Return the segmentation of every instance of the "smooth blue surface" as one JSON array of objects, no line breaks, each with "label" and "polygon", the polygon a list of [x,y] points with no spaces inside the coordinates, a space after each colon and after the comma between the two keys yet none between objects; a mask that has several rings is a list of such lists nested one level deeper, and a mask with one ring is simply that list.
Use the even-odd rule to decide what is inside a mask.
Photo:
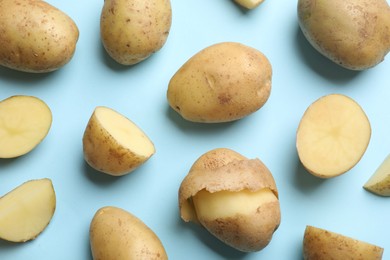
[{"label": "smooth blue surface", "polygon": [[[388,237],[390,208],[390,199],[378,197],[364,190],[362,186],[390,151],[390,88],[389,83],[390,57],[375,68],[362,72],[348,71],[330,62],[315,51],[304,38],[298,26],[295,1],[281,1],[267,0],[255,10],[245,12],[230,0],[172,0],[173,21],[168,41],[162,49],[144,62],[132,67],[118,65],[106,55],[99,38],[99,21],[103,0],[62,1],[50,0],[49,2],[70,15],[78,25],[80,32],[76,53],[70,63],[56,72],[43,75],[26,74],[0,67],[0,100],[18,94],[38,96],[52,108],[53,118],[52,127],[46,139],[32,152],[19,158],[0,161],[0,195],[28,180],[46,177],[52,179],[57,196],[57,208],[51,223],[36,240],[22,244],[0,242],[0,259],[39,259],[76,260],[91,259],[88,232],[91,219],[100,207],[110,205],[124,208],[144,221],[161,238],[170,259],[302,259],[302,239],[306,225],[313,225],[385,247],[384,259],[389,259],[390,241]],[[231,148],[250,158],[259,157],[273,173],[280,195],[282,221],[269,246],[260,252],[244,254],[226,246],[198,226],[181,222],[178,211],[177,192],[182,180],[195,160],[202,154],[217,147]],[[233,123],[207,125],[187,122],[169,108],[166,98],[166,91],[170,78],[185,61],[200,50],[212,44],[225,41],[235,41],[257,48],[268,57],[273,67],[273,86],[270,98],[264,107],[253,115]],[[350,96],[362,106],[370,120],[372,128],[371,142],[362,160],[349,172],[335,179],[323,180],[313,177],[301,167],[295,147],[295,133],[300,120],[306,108],[319,97],[331,93],[340,93]],[[101,105],[111,107],[129,118],[144,130],[155,144],[157,152],[146,164],[131,174],[120,178],[110,177],[92,170],[83,160],[81,139],[86,125],[94,108]]]}]

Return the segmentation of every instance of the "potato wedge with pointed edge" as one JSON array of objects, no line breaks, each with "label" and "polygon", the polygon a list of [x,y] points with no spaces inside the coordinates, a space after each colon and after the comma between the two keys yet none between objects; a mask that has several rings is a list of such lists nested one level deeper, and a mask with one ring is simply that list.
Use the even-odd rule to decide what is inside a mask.
[{"label": "potato wedge with pointed edge", "polygon": [[384,196],[390,196],[390,156],[389,154],[374,173],[364,185],[363,188],[377,195]]},{"label": "potato wedge with pointed edge", "polygon": [[246,8],[249,9],[253,9],[260,5],[264,0],[234,0],[235,2],[241,6]]},{"label": "potato wedge with pointed edge", "polygon": [[322,178],[329,178],[341,175],[355,166],[360,160],[365,152],[370,140],[371,134],[371,128],[369,120],[361,107],[352,99],[344,95],[338,94],[332,94],[320,98],[311,104],[304,114],[300,122],[297,132],[296,145],[300,161],[307,170],[315,176]]},{"label": "potato wedge with pointed edge", "polygon": [[130,120],[117,112],[109,108],[100,106],[95,109],[89,121],[84,133],[83,140],[83,147],[84,157],[87,163],[93,168],[104,173],[115,176],[119,176],[127,174],[131,172],[147,161],[155,152],[154,145],[144,132],[134,123]]},{"label": "potato wedge with pointed edge", "polygon": [[32,180],[28,181],[17,187],[2,197],[0,199],[0,238],[12,242],[25,242],[34,239],[47,227],[53,216],[56,208],[56,197],[52,182],[50,179],[44,178],[45,179]]},{"label": "potato wedge with pointed edge", "polygon": [[305,230],[303,241],[303,256],[304,260],[328,260],[332,259],[339,260],[378,260],[382,259],[384,249],[378,246],[371,244],[349,237],[322,229],[311,226],[307,226]]},{"label": "potato wedge with pointed edge", "polygon": [[0,158],[14,158],[26,154],[35,148],[47,135],[50,129],[52,121],[52,114],[50,108],[41,100],[38,97],[18,95],[19,96],[13,96],[3,100],[0,103]]},{"label": "potato wedge with pointed edge", "polygon": [[141,220],[129,212],[117,207],[106,206],[98,210],[95,214],[90,225],[90,243],[93,259],[97,260],[101,259],[108,260],[151,259],[160,260],[164,260],[168,259],[166,252],[162,243],[156,234]]},{"label": "potato wedge with pointed edge", "polygon": [[201,225],[217,238],[226,244],[238,250],[245,252],[252,252],[261,250],[269,244],[273,234],[280,224],[280,208],[276,184],[271,174],[264,164],[258,159],[249,159],[234,151],[222,147],[208,152],[203,155],[194,163],[189,172],[182,182],[179,191],[179,205],[181,217],[185,222],[192,221]]}]

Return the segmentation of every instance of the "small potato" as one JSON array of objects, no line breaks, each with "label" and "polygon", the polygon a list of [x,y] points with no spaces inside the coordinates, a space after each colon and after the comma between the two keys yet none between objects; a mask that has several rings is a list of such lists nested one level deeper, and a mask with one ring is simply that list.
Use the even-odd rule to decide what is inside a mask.
[{"label": "small potato", "polygon": [[387,0],[298,0],[298,18],[300,27],[304,35],[310,44],[320,53],[337,64],[345,68],[353,70],[364,70],[375,66],[384,60],[385,57],[390,50],[390,8]]},{"label": "small potato", "polygon": [[368,191],[380,196],[390,197],[390,155],[388,155],[375,171],[364,185],[363,188],[367,190]]},{"label": "small potato", "polygon": [[303,242],[303,260],[330,260],[332,259],[337,260],[382,260],[383,248],[339,234],[322,229],[311,226],[307,226],[305,230]]},{"label": "small potato", "polygon": [[244,117],[260,109],[266,102],[270,96],[272,71],[271,64],[263,54],[257,50],[239,43],[229,42],[225,42],[210,46],[196,54],[185,63],[175,74],[170,80],[167,93],[167,98],[170,106],[184,118],[190,121],[196,122],[213,123],[233,121]]},{"label": "small potato", "polygon": [[94,111],[88,123],[83,136],[83,149],[85,161],[93,168],[104,173],[115,176],[119,176],[127,174],[133,171],[144,163],[155,153],[155,149],[154,145],[144,132],[140,128],[127,118],[112,109],[105,107],[97,107]]},{"label": "small potato", "polygon": [[243,7],[247,9],[253,9],[260,5],[264,0],[234,0],[236,3]]},{"label": "small potato", "polygon": [[100,21],[100,27],[101,39],[104,47],[108,54],[117,62],[123,65],[132,65],[141,62],[162,48],[168,37],[171,25],[172,15],[170,0],[105,0],[104,5],[102,9]]},{"label": "small potato", "polygon": [[42,73],[56,70],[68,63],[74,54],[79,35],[78,28],[72,19],[67,15],[53,6],[41,0],[0,0],[0,65],[16,70],[35,73]]},{"label": "small potato", "polygon": [[226,148],[220,148],[208,152],[203,155],[194,163],[189,172],[182,182],[179,191],[179,206],[181,217],[185,222],[192,221],[201,225],[217,238],[228,245],[240,251],[247,252],[259,251],[269,244],[275,231],[280,223],[280,206],[278,198],[278,193],[275,182],[271,174],[264,164],[258,159],[248,159],[240,154]]},{"label": "small potato", "polygon": [[94,260],[118,260],[141,259],[148,259],[163,260],[168,259],[166,252],[158,236],[144,223],[139,219],[130,213],[122,209],[114,207],[103,207],[97,211],[92,220],[90,226],[90,244],[92,255]]}]

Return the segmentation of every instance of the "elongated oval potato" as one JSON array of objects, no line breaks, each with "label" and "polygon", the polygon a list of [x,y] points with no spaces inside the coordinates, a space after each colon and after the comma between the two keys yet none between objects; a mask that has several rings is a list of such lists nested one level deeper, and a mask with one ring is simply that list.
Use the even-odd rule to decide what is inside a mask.
[{"label": "elongated oval potato", "polygon": [[36,97],[19,95],[10,97],[4,100],[0,101],[0,158],[13,158],[24,155],[34,149],[47,135],[51,127],[52,121],[52,114],[50,109],[45,102]]},{"label": "elongated oval potato", "polygon": [[101,39],[104,47],[108,54],[117,62],[124,65],[132,65],[142,61],[162,48],[168,37],[172,20],[172,13],[170,0],[105,0],[104,5],[102,9],[100,21],[100,27]]},{"label": "elongated oval potato", "polygon": [[139,127],[126,117],[111,109],[106,107],[98,106],[94,111],[88,123],[83,136],[83,149],[85,161],[93,168],[104,173],[115,176],[119,176],[127,174],[133,171],[147,161],[155,152],[155,148],[153,143],[143,131]]},{"label": "elongated oval potato", "polygon": [[66,14],[52,5],[40,0],[0,0],[0,65],[13,69],[26,72],[41,73],[53,71],[58,69],[66,64],[70,61],[74,54],[79,35],[78,28],[72,19]]},{"label": "elongated oval potato", "polygon": [[120,208],[114,207],[103,207],[97,211],[92,220],[90,226],[90,243],[93,259],[98,260],[102,259],[107,260],[149,259],[161,260],[168,259],[166,252],[158,236],[143,222],[138,218],[130,213]]},{"label": "elongated oval potato", "polygon": [[258,110],[265,104],[269,97],[271,89],[272,68],[270,63],[266,57],[259,51],[253,48],[239,43],[229,42],[224,42],[207,47],[192,57],[174,74],[169,83],[167,94],[169,105],[185,119],[196,122],[212,123],[233,121],[244,117]]},{"label": "elongated oval potato", "polygon": [[249,159],[234,151],[224,148],[219,148],[210,151],[201,156],[192,166],[189,173],[183,180],[179,189],[179,206],[181,217],[185,222],[191,221],[199,224],[224,243],[240,251],[247,252],[252,252],[261,250],[269,244],[275,231],[280,224],[281,215],[277,188],[272,175],[264,164],[258,159]]}]

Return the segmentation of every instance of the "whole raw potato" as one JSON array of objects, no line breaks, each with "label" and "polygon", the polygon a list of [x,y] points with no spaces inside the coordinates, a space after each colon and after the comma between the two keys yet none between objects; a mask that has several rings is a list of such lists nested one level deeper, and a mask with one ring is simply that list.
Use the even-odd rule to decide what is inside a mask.
[{"label": "whole raw potato", "polygon": [[172,15],[170,0],[105,0],[100,19],[100,30],[102,43],[108,54],[117,62],[124,65],[133,65],[145,59],[162,48],[166,41],[171,27]]},{"label": "whole raw potato", "polygon": [[21,71],[37,73],[49,72],[58,69],[66,64],[70,61],[74,54],[79,35],[78,28],[72,19],[60,10],[49,4],[40,0],[0,0],[0,65],[13,69]]},{"label": "whole raw potato", "polygon": [[170,106],[184,118],[190,121],[197,122],[212,123],[233,121],[244,117],[260,109],[266,102],[270,95],[271,88],[272,68],[268,59],[260,51],[242,44],[233,42],[224,42],[207,47],[191,58],[174,74],[169,83],[167,94],[167,98]]},{"label": "whole raw potato", "polygon": [[307,39],[316,50],[334,62],[348,69],[355,70],[362,70],[373,67],[382,61],[390,49],[390,8],[386,0],[298,0],[298,16],[300,28]]},{"label": "whole raw potato", "polygon": [[90,244],[92,255],[94,260],[122,260],[137,259],[164,260],[168,259],[165,249],[157,235],[143,222],[138,218],[132,214],[120,208],[107,206],[102,208],[97,211],[92,220],[90,226]]}]

